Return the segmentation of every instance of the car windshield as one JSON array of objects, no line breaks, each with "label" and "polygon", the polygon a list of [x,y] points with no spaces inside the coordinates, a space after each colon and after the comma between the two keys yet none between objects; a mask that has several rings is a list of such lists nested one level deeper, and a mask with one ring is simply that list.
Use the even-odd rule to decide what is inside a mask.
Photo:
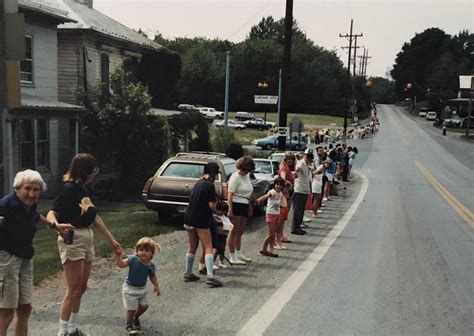
[{"label": "car windshield", "polygon": [[272,172],[271,162],[267,161],[255,161],[255,163],[256,167],[254,172],[256,173],[260,173],[271,174]]}]

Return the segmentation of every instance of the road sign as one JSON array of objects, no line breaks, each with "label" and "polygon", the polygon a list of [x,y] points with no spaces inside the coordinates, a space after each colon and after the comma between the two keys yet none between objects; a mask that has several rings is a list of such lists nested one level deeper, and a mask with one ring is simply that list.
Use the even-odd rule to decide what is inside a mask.
[{"label": "road sign", "polygon": [[277,104],[278,100],[278,96],[262,95],[254,95],[254,98],[255,104]]}]

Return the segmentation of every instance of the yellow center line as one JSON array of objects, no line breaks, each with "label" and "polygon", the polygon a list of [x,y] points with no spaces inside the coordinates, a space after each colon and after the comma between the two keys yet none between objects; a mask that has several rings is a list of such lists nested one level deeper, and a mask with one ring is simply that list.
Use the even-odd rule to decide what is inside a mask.
[{"label": "yellow center line", "polygon": [[416,166],[420,172],[428,181],[441,195],[456,212],[474,229],[474,214],[468,209],[451,194],[447,190],[437,179],[432,176],[429,172],[419,161],[415,161]]}]

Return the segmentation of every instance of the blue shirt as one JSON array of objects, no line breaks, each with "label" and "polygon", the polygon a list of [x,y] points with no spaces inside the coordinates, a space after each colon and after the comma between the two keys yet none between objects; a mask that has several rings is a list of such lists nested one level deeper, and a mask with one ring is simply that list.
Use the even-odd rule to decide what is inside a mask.
[{"label": "blue shirt", "polygon": [[129,269],[127,279],[126,277],[125,282],[129,285],[137,287],[144,287],[146,284],[147,278],[155,276],[155,266],[151,261],[149,265],[144,265],[140,260],[138,256],[134,255],[130,255],[126,257],[128,258]]},{"label": "blue shirt", "polygon": [[11,254],[21,258],[31,259],[34,254],[34,249],[32,245],[32,242],[37,230],[37,224],[39,220],[39,215],[36,210],[37,206],[36,204],[32,205],[29,209],[25,208],[15,192],[0,199],[0,216],[5,218],[3,224],[0,223],[0,250],[4,250]]}]

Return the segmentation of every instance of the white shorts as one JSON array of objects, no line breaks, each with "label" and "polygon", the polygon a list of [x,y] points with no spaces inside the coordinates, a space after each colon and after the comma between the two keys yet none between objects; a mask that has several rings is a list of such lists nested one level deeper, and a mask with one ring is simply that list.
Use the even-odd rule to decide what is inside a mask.
[{"label": "white shorts", "polygon": [[21,305],[31,304],[33,281],[33,263],[31,259],[20,258],[11,254],[4,250],[0,250],[0,308],[10,309],[14,309]]},{"label": "white shorts", "polygon": [[147,294],[147,286],[142,287],[138,287],[132,286],[124,282],[122,287],[122,291],[123,305],[125,310],[133,311],[137,310],[139,305],[148,305]]}]

